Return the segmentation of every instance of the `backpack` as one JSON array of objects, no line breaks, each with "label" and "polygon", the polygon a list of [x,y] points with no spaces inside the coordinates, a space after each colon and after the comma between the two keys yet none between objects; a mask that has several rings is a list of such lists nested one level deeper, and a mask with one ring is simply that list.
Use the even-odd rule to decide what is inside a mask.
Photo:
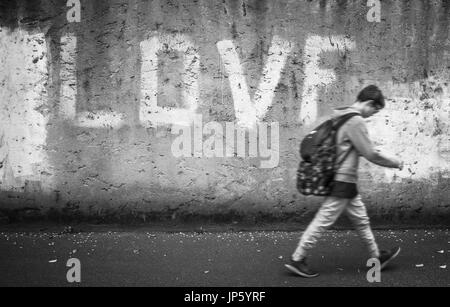
[{"label": "backpack", "polygon": [[357,113],[349,113],[338,117],[327,120],[312,131],[302,140],[300,147],[300,153],[302,160],[297,171],[297,190],[304,195],[326,196],[330,194],[332,188],[331,184],[333,181],[337,168],[347,157],[350,151],[347,152],[339,164],[336,164],[337,154],[337,132],[340,127],[351,118],[361,114]]}]

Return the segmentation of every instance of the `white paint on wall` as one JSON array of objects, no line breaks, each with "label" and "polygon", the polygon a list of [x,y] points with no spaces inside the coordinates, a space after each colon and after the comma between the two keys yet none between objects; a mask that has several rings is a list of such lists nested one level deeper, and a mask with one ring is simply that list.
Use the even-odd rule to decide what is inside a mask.
[{"label": "white paint on wall", "polygon": [[303,88],[301,110],[299,118],[300,122],[307,126],[313,124],[317,118],[318,112],[318,106],[317,102],[318,98],[318,92],[319,88],[330,84],[335,81],[336,76],[333,70],[329,69],[323,69],[319,67],[320,57],[320,53],[341,50],[347,50],[355,48],[355,43],[347,38],[341,36],[321,37],[323,36],[312,35],[307,38],[305,43],[303,61],[305,78]]},{"label": "white paint on wall", "polygon": [[49,165],[46,150],[47,126],[48,118],[44,114],[47,108],[47,94],[45,86],[48,81],[47,59],[48,55],[47,44],[43,33],[29,33],[20,29],[12,31],[0,27],[0,147],[0,161],[3,165],[0,169],[0,190],[22,190],[27,180],[40,182],[42,191],[50,191],[53,178],[49,170]]},{"label": "white paint on wall", "polygon": [[76,58],[77,38],[72,35],[65,35],[61,37],[60,52],[60,98],[59,113],[61,119],[70,120],[75,119],[76,115],[77,80],[76,71]]},{"label": "white paint on wall", "polygon": [[112,111],[98,110],[100,111],[90,112],[87,111],[83,112],[79,112],[76,117],[74,123],[76,126],[90,128],[114,128],[118,129],[123,125],[124,121],[124,116],[123,114]]},{"label": "white paint on wall", "polygon": [[[450,169],[450,158],[448,151],[450,140],[449,116],[450,108],[450,98],[446,88],[442,95],[421,100],[423,85],[429,83],[432,79],[427,79],[403,86],[381,86],[381,88],[388,88],[390,92],[405,95],[404,97],[395,96],[388,100],[386,108],[368,121],[368,125],[372,140],[382,151],[399,157],[406,163],[403,171],[384,168],[384,177],[387,182],[401,181],[402,179],[427,180],[436,183],[437,178],[433,178],[433,174],[441,173],[443,177],[449,177]],[[434,80],[433,84],[441,84],[445,83]]]},{"label": "white paint on wall", "polygon": [[253,98],[251,99],[244,71],[236,48],[232,40],[225,40],[217,42],[217,47],[223,62],[224,69],[228,75],[233,99],[237,124],[242,127],[252,128],[256,128],[256,123],[263,120],[273,100],[275,94],[275,90],[281,77],[281,73],[286,63],[287,58],[292,49],[291,43],[282,39],[278,36],[274,36],[268,55],[267,62],[263,70],[261,79]]},{"label": "white paint on wall", "polygon": [[[142,63],[141,70],[141,96],[139,114],[139,118],[142,125],[149,127],[156,127],[159,123],[163,124],[184,125],[190,125],[194,120],[199,101],[199,85],[198,81],[199,77],[200,57],[194,44],[190,41],[189,37],[183,34],[175,33],[177,34],[159,34],[141,42],[140,46],[141,50]],[[170,50],[176,51],[183,57],[184,67],[182,77],[183,101],[176,103],[182,106],[180,108],[164,107],[158,106],[158,53],[166,48]]]}]

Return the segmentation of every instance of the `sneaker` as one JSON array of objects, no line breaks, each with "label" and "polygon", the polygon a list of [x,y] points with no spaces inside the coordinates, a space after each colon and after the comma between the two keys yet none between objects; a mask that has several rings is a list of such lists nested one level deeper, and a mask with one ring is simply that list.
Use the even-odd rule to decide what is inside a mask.
[{"label": "sneaker", "polygon": [[309,278],[317,277],[319,274],[310,270],[307,265],[305,260],[304,259],[299,261],[295,261],[291,260],[290,264],[285,264],[285,267],[292,272],[302,277]]},{"label": "sneaker", "polygon": [[380,255],[378,259],[379,259],[381,265],[380,270],[381,270],[386,267],[387,264],[392,260],[400,253],[401,249],[400,247],[397,247],[387,251],[384,250],[380,251]]}]

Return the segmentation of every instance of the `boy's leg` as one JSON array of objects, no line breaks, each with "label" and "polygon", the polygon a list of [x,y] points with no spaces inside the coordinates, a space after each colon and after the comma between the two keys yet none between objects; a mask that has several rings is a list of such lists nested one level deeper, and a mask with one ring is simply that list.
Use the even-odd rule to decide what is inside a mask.
[{"label": "boy's leg", "polygon": [[380,254],[376,241],[370,226],[370,222],[365,205],[363,203],[360,195],[358,195],[353,199],[352,199],[346,209],[347,214],[350,219],[353,223],[356,230],[361,238],[367,246],[371,257],[378,258]]},{"label": "boy's leg", "polygon": [[292,256],[292,260],[297,261],[304,259],[307,255],[307,251],[314,247],[318,239],[324,231],[334,223],[343,211],[350,200],[349,199],[333,197],[327,197],[313,220],[309,225],[303,234],[301,238],[297,248]]}]

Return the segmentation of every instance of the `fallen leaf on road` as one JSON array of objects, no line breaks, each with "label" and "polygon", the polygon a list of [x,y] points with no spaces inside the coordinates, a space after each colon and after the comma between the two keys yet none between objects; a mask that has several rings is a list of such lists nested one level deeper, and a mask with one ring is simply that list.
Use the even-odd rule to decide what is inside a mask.
[{"label": "fallen leaf on road", "polygon": [[423,267],[425,265],[423,264],[416,264],[416,267]]},{"label": "fallen leaf on road", "polygon": [[56,260],[50,260],[49,263],[56,263],[58,261]]},{"label": "fallen leaf on road", "polygon": [[209,273],[209,271],[204,271],[205,274]]},{"label": "fallen leaf on road", "polygon": [[436,252],[438,253],[442,253],[440,254],[444,253],[444,250],[440,250],[438,251]]},{"label": "fallen leaf on road", "polygon": [[280,256],[277,258],[282,259],[283,259],[283,256]]},{"label": "fallen leaf on road", "polygon": [[439,268],[446,269],[447,266],[446,265],[442,265],[443,266],[439,266],[441,267]]},{"label": "fallen leaf on road", "polygon": [[343,269],[341,268],[336,268],[340,271],[343,271]]}]

